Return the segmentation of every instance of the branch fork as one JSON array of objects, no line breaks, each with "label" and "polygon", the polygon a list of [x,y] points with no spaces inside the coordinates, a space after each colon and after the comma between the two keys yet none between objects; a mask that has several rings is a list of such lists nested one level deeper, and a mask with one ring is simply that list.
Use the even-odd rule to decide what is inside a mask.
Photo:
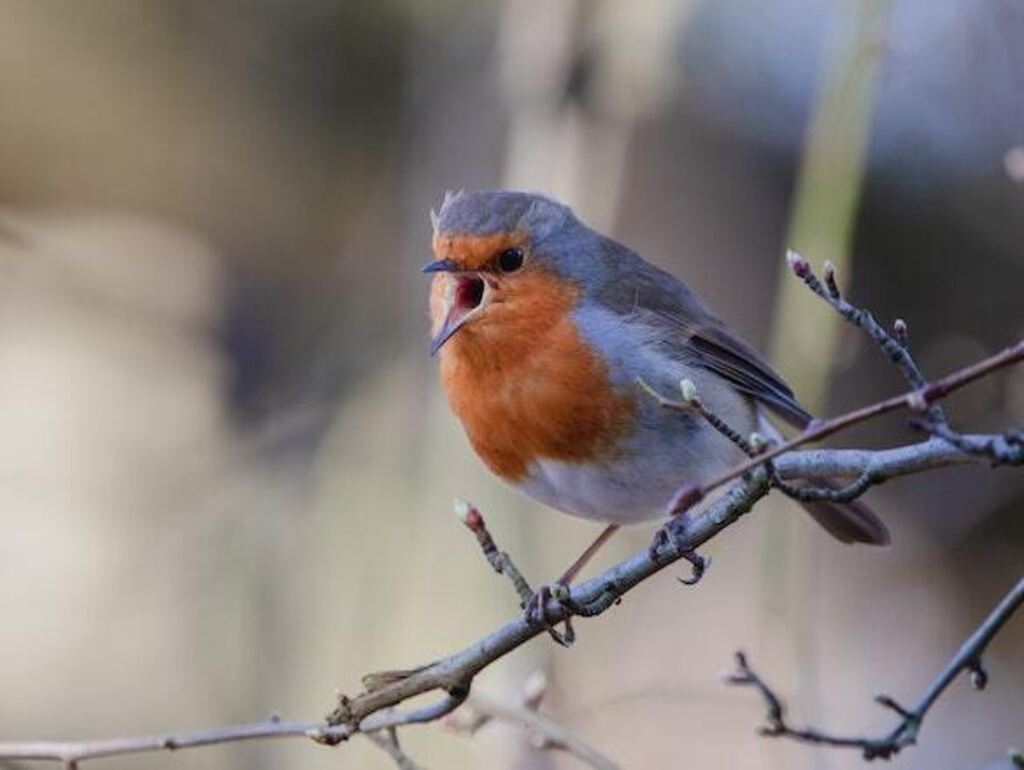
[{"label": "branch fork", "polygon": [[926,715],[939,697],[961,673],[967,673],[974,688],[979,691],[986,687],[988,676],[982,664],[982,656],[989,643],[1024,601],[1024,577],[1022,577],[975,630],[948,664],[935,678],[913,708],[907,709],[889,695],[877,695],[874,701],[895,713],[900,719],[890,732],[881,736],[848,736],[828,733],[813,727],[793,727],[787,720],[785,707],[780,697],[752,668],[743,652],[735,653],[736,670],[725,676],[726,684],[751,687],[759,692],[766,707],[765,723],[759,730],[760,734],[770,737],[782,737],[801,742],[841,748],[859,749],[866,760],[892,758],[903,749],[915,744]]}]

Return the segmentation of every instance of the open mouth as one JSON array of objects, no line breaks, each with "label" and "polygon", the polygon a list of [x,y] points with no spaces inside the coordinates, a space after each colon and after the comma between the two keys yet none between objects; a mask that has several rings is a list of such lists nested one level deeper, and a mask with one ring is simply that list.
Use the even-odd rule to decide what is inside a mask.
[{"label": "open mouth", "polygon": [[431,345],[431,355],[435,354],[466,322],[483,307],[486,291],[486,284],[483,278],[476,274],[465,273],[448,276],[453,285],[450,286],[445,318]]},{"label": "open mouth", "polygon": [[457,276],[453,309],[461,310],[465,314],[477,308],[483,300],[485,285],[483,279],[474,275]]}]

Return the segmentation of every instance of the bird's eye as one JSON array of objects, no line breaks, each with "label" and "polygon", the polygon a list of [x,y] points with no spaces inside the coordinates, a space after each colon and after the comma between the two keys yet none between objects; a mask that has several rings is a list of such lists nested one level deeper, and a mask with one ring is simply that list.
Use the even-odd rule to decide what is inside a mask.
[{"label": "bird's eye", "polygon": [[505,250],[499,255],[498,266],[502,272],[513,272],[517,270],[522,266],[524,257],[523,250],[518,247],[512,247]]}]

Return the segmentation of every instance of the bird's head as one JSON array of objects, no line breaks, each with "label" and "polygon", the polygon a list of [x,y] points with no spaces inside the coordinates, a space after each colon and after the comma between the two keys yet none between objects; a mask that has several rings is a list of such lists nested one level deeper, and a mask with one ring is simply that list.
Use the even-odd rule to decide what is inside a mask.
[{"label": "bird's head", "polygon": [[576,230],[586,230],[566,206],[538,194],[497,190],[493,191],[467,191],[447,195],[440,211],[432,215],[434,260],[424,267],[424,272],[435,274],[431,291],[432,355],[457,336],[486,344],[509,339],[511,334],[522,336],[565,313],[579,289],[576,283],[562,268],[560,257],[567,245],[565,240]]}]

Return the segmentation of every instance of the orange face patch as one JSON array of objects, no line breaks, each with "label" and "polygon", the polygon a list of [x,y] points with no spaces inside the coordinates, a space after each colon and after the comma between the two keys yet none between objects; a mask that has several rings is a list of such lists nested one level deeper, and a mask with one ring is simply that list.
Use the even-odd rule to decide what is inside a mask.
[{"label": "orange face patch", "polygon": [[432,247],[437,259],[451,259],[463,270],[482,270],[492,265],[496,257],[504,250],[513,247],[524,247],[527,242],[526,234],[520,231],[509,233],[496,233],[484,236],[465,234],[456,234],[434,233]]},{"label": "orange face patch", "polygon": [[[536,458],[585,462],[614,453],[616,441],[631,427],[634,399],[611,388],[606,364],[593,352],[576,328],[569,313],[577,300],[578,288],[542,269],[526,269],[514,274],[496,277],[488,305],[441,349],[441,378],[451,406],[462,422],[476,452],[494,472],[512,482],[522,479]],[[430,300],[435,323],[443,301],[445,275],[436,277]]]}]

